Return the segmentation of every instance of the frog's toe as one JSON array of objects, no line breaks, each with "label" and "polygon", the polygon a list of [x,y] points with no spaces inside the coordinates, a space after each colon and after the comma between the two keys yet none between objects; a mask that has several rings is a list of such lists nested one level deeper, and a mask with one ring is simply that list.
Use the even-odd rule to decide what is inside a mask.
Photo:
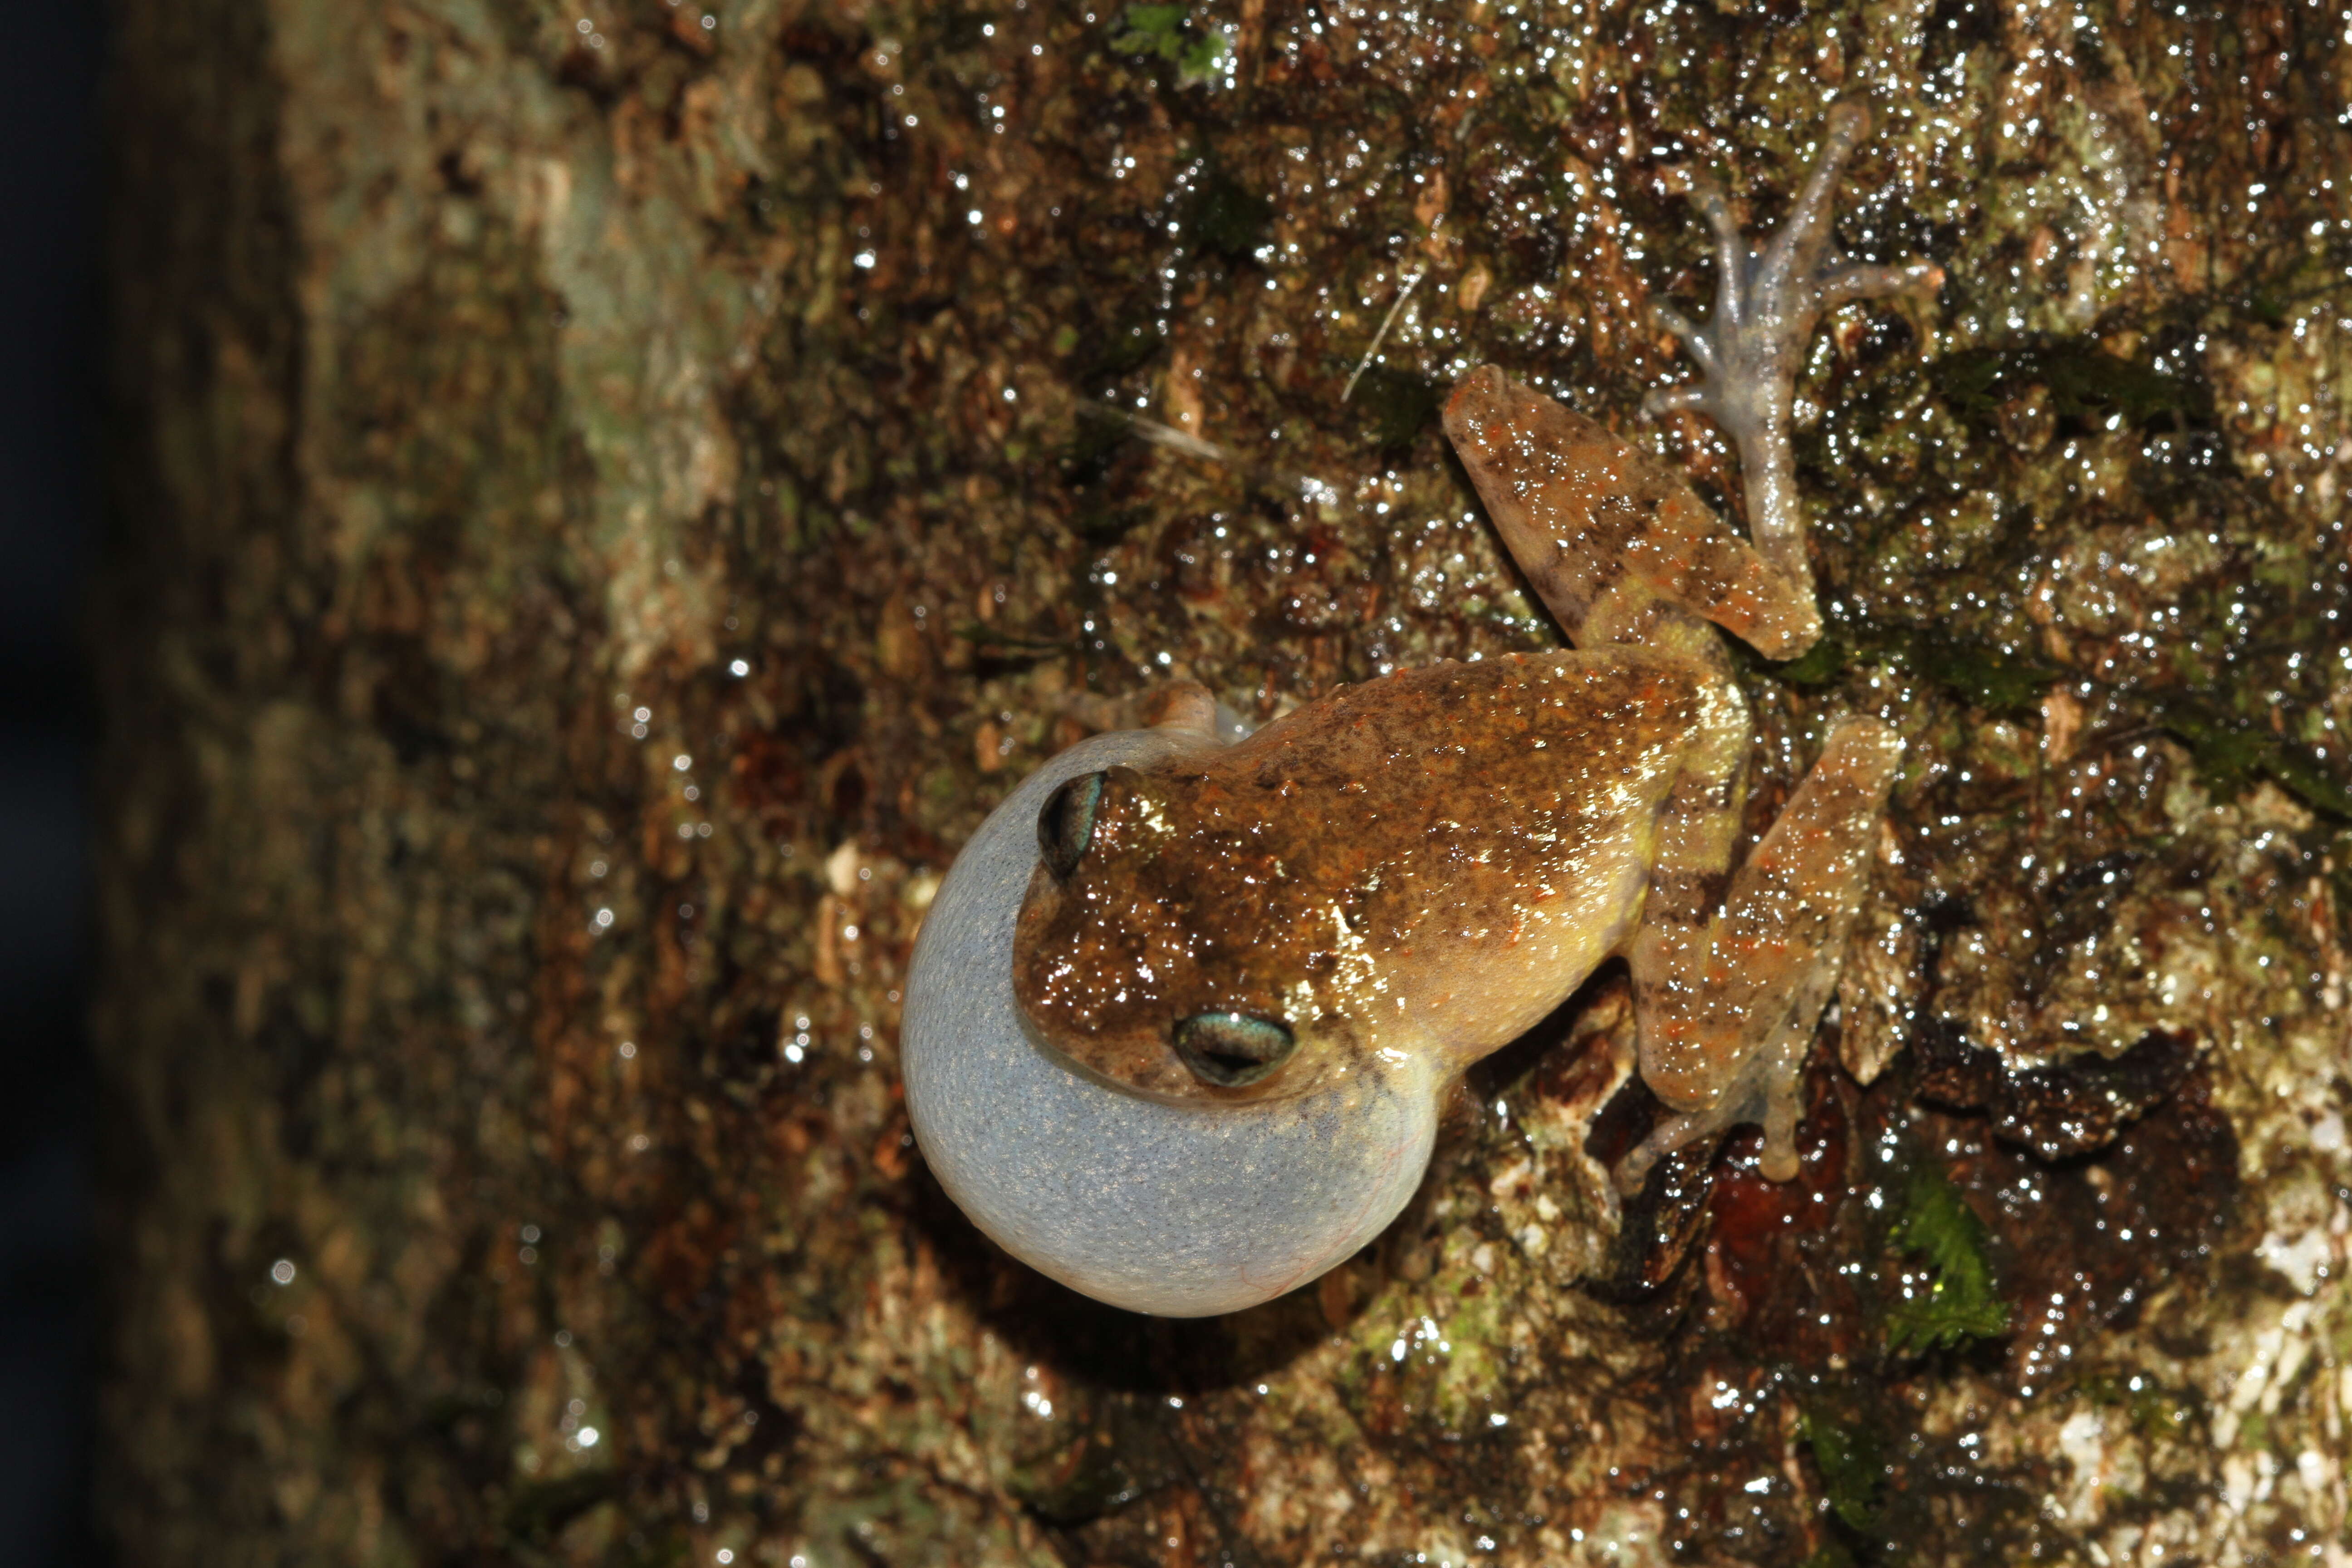
[{"label": "frog's toe", "polygon": [[1689,411],[1706,411],[1709,402],[1705,385],[1698,384],[1688,384],[1653,392],[1644,397],[1643,411],[1653,416]]},{"label": "frog's toe", "polygon": [[1619,1165],[1613,1177],[1620,1194],[1630,1198],[1643,1188],[1657,1161],[1677,1151],[1712,1142],[1729,1130],[1747,1124],[1759,1124],[1764,1137],[1759,1169],[1767,1179],[1780,1183],[1794,1179],[1800,1168],[1796,1134],[1802,1108],[1803,1061],[1812,1033],[1810,1017],[1802,1029],[1788,1023],[1757,1060],[1708,1107],[1675,1114],[1661,1123]]},{"label": "frog's toe", "polygon": [[[1847,101],[1832,110],[1820,157],[1786,220],[1760,247],[1753,247],[1739,235],[1725,197],[1710,182],[1693,180],[1690,194],[1718,238],[1717,302],[1709,321],[1696,326],[1664,306],[1654,311],[1658,323],[1684,343],[1701,370],[1700,389],[1686,401],[1660,406],[1702,408],[1733,424],[1769,424],[1762,411],[1785,400],[1819,314],[1849,302],[1906,293],[1933,292],[1944,281],[1941,269],[1927,263],[1888,266],[1846,263],[1834,253],[1835,194],[1845,165],[1869,128],[1869,115],[1860,105]],[[1752,436],[1736,427],[1735,437],[1747,443]]]},{"label": "frog's toe", "polygon": [[1701,327],[1671,305],[1661,303],[1653,307],[1653,315],[1656,321],[1683,344],[1705,374],[1713,375],[1719,372],[1713,341],[1706,328]]},{"label": "frog's toe", "polygon": [[1734,1126],[1757,1120],[1758,1113],[1748,1097],[1728,1096],[1709,1110],[1675,1115],[1656,1126],[1645,1140],[1622,1161],[1613,1176],[1620,1196],[1630,1198],[1641,1191],[1659,1160],[1682,1150],[1709,1143]]},{"label": "frog's toe", "polygon": [[1818,310],[1831,310],[1853,301],[1909,294],[1932,295],[1940,289],[1947,277],[1940,267],[1931,262],[1916,261],[1904,265],[1845,264],[1822,272],[1812,287]]}]

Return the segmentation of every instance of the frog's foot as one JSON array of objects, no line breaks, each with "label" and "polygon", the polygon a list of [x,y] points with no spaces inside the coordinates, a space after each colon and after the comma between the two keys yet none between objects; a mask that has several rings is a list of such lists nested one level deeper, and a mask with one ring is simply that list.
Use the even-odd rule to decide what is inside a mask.
[{"label": "frog's foot", "polygon": [[1742,1124],[1759,1123],[1764,1136],[1759,1168],[1768,1180],[1790,1181],[1800,1169],[1795,1136],[1802,1105],[1803,1066],[1820,1006],[1801,1007],[1793,1010],[1740,1077],[1708,1109],[1669,1116],[1619,1164],[1614,1179],[1621,1195],[1630,1198],[1640,1192],[1657,1161],[1684,1147],[1706,1147],[1725,1132]]},{"label": "frog's foot", "polygon": [[1620,1190],[1636,1192],[1658,1156],[1745,1122],[1761,1121],[1765,1135],[1762,1172],[1775,1181],[1796,1174],[1795,1129],[1801,1106],[1802,1063],[1843,964],[1847,934],[1867,889],[1870,854],[1904,745],[1894,731],[1874,719],[1852,719],[1840,725],[1781,814],[1732,878],[1720,912],[1701,928],[1663,901],[1631,947],[1643,1079],[1677,1115],[1660,1126],[1618,1171]]},{"label": "frog's foot", "polygon": [[1666,306],[1656,309],[1657,319],[1683,342],[1701,369],[1700,382],[1653,394],[1646,405],[1653,414],[1688,409],[1707,414],[1730,435],[1740,454],[1753,542],[1778,574],[1810,589],[1789,437],[1795,377],[1821,312],[1851,301],[1907,292],[1931,293],[1942,285],[1942,269],[1922,260],[1897,267],[1847,264],[1834,253],[1833,195],[1842,170],[1870,126],[1863,106],[1847,101],[1832,109],[1822,153],[1802,193],[1780,231],[1759,251],[1740,234],[1725,194],[1710,181],[1694,180],[1691,193],[1717,237],[1718,276],[1717,306],[1703,328]]}]

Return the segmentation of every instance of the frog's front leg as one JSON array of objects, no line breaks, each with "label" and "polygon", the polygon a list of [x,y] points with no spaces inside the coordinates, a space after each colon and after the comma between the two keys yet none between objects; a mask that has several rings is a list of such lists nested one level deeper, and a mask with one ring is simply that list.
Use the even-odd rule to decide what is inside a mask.
[{"label": "frog's front leg", "polygon": [[1754,250],[1739,231],[1725,194],[1708,179],[1693,180],[1692,195],[1717,236],[1718,276],[1717,309],[1703,328],[1666,306],[1656,309],[1658,321],[1681,340],[1702,370],[1700,382],[1651,395],[1650,411],[1696,410],[1710,416],[1730,435],[1739,452],[1751,538],[1776,574],[1811,588],[1790,440],[1795,377],[1821,312],[1853,300],[1935,290],[1942,282],[1941,269],[1925,261],[1895,267],[1847,264],[1836,257],[1832,228],[1835,189],[1843,166],[1869,129],[1869,114],[1861,105],[1847,101],[1831,110],[1820,159],[1788,219],[1766,247]]}]

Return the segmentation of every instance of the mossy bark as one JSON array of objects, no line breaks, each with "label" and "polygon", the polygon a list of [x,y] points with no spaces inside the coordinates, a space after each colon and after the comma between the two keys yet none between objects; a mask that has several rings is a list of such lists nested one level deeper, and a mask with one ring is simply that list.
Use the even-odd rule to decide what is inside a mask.
[{"label": "mossy bark", "polygon": [[[530,4],[530,0],[118,0],[114,31],[110,555],[100,616],[109,1316],[100,1518],[128,1562],[1430,1563],[2342,1561],[2352,1404],[2345,923],[2352,464],[2352,36],[2321,5],[1306,5]],[[1706,307],[1713,259],[1671,170],[1713,163],[1759,223],[1782,209],[1833,97],[1874,108],[1841,232],[1854,253],[1943,264],[1942,297],[1839,314],[1805,370],[1801,458],[1832,640],[1792,667],[1748,663],[1768,814],[1840,712],[1883,712],[1913,742],[1840,1011],[1816,1055],[1805,1176],[1765,1184],[1739,1140],[1612,1238],[1588,1139],[1624,1139],[1622,984],[1605,974],[1544,1031],[1475,1074],[1423,1194],[1381,1243],[1313,1288],[1233,1320],[1153,1323],[1084,1302],[993,1252],[937,1193],[908,1138],[893,1064],[908,944],[957,844],[1032,763],[1159,678],[1191,675],[1255,716],[1404,664],[1547,645],[1555,636],[1501,554],[1433,422],[1452,377],[1496,360],[1688,465],[1711,496],[1738,489],[1710,428],[1640,418],[1642,394],[1685,374],[1650,306]]]}]

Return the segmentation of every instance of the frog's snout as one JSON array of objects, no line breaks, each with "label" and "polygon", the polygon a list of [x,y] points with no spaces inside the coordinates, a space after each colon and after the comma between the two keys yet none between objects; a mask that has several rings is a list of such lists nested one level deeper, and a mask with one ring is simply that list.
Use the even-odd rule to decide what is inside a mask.
[{"label": "frog's snout", "polygon": [[[1165,762],[1196,744],[1171,731],[1101,735],[1051,761],[1002,805],[968,843],[926,915],[907,984],[901,1049],[908,1113],[919,1145],[944,1190],[1002,1247],[1053,1278],[1117,1307],[1171,1316],[1202,1316],[1240,1310],[1312,1279],[1363,1247],[1394,1217],[1420,1183],[1435,1134],[1438,1079],[1418,1057],[1328,1092],[1175,1105],[1124,1091],[1043,1047],[1017,1003],[1011,956],[1022,904],[1040,860],[1035,845],[1047,798],[1087,770]],[[1188,1019],[1207,1043],[1269,1058],[1289,1042],[1286,1027],[1251,1015],[1229,1015],[1214,1026],[1196,1013]],[[1075,808],[1057,841],[1089,851]]]}]

